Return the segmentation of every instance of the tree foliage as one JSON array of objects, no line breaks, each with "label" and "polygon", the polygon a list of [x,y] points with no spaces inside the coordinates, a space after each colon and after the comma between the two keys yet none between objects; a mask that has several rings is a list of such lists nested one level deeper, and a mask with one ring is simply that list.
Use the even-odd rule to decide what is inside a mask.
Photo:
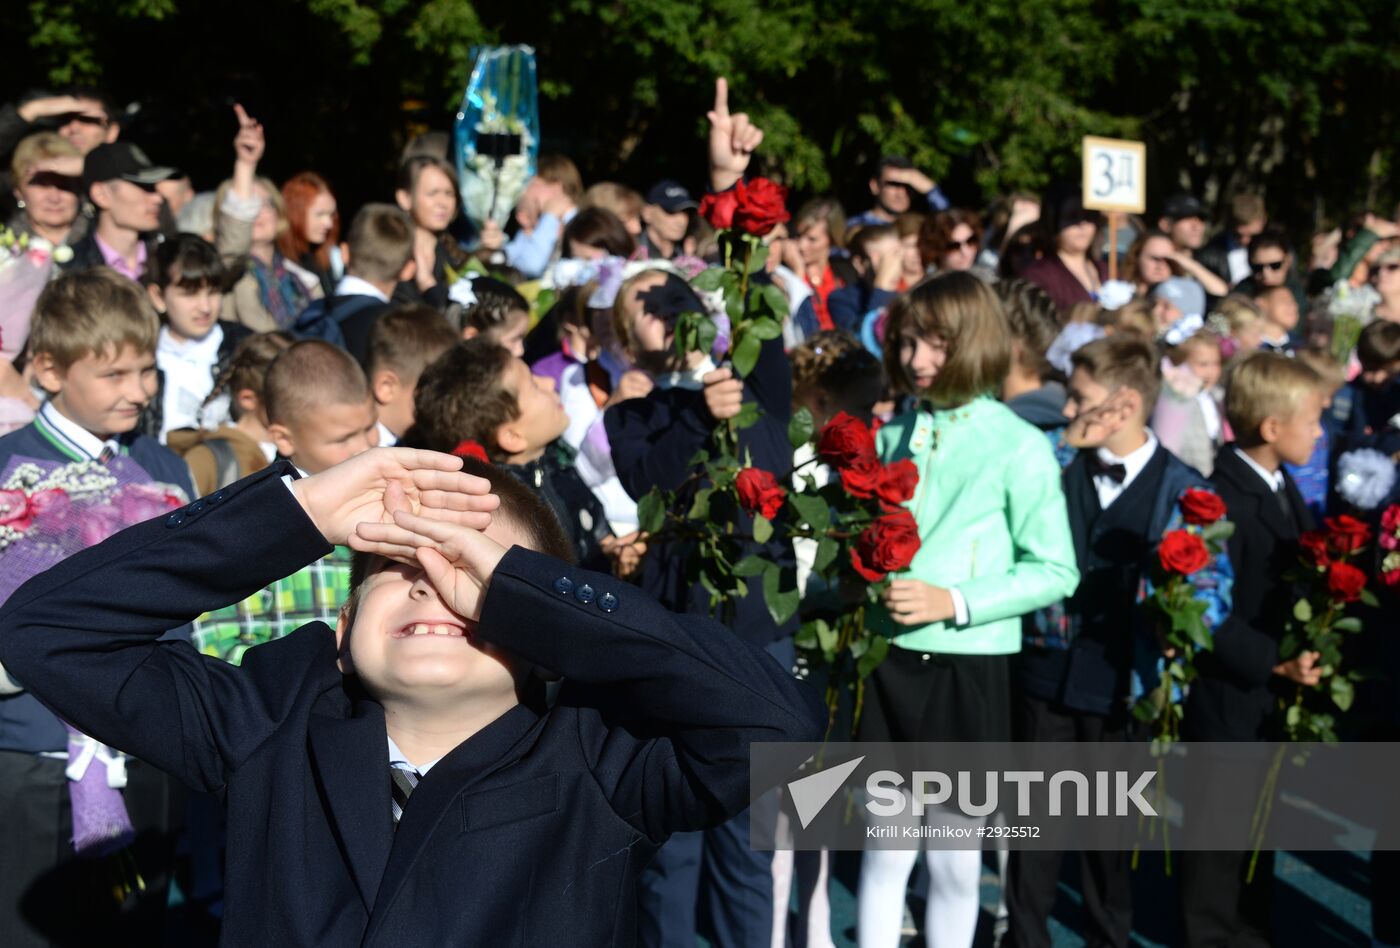
[{"label": "tree foliage", "polygon": [[251,0],[233,6],[202,0],[31,0],[0,11],[0,27],[12,40],[0,77],[11,97],[30,86],[85,80],[107,83],[122,100],[141,100],[153,130],[181,129],[181,162],[217,169],[232,131],[209,121],[209,108],[236,96],[254,99],[276,140],[272,154],[288,173],[314,163],[365,197],[379,195],[403,137],[418,126],[446,127],[467,77],[473,46],[487,42],[528,42],[538,49],[546,146],[569,151],[591,176],[620,176],[643,186],[666,169],[701,181],[703,154],[697,145],[715,74],[728,75],[737,100],[768,130],[764,170],[805,194],[836,190],[851,203],[863,201],[868,165],[881,152],[905,153],[948,186],[957,200],[973,205],[1012,188],[1038,188],[1077,169],[1079,138],[1087,133],[1140,137],[1147,142],[1153,196],[1187,185],[1219,204],[1235,189],[1264,189],[1276,211],[1300,227],[1393,200],[1400,9],[1392,0],[1021,0],[855,0],[559,0],[549,3],[490,0]]}]

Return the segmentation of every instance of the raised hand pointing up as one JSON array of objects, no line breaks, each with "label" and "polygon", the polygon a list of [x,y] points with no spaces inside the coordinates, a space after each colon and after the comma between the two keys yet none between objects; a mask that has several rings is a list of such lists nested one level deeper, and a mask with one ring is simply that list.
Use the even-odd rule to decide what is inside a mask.
[{"label": "raised hand pointing up", "polygon": [[747,114],[742,112],[731,114],[729,110],[727,80],[722,76],[716,80],[714,107],[706,114],[710,124],[709,153],[711,188],[716,192],[726,190],[742,178],[749,165],[752,154],[763,141],[764,132],[751,122]]}]

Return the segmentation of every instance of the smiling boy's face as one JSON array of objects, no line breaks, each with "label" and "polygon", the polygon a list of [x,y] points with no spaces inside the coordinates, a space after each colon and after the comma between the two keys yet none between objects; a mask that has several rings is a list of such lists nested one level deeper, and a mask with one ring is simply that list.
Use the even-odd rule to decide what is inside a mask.
[{"label": "smiling boy's face", "polygon": [[[476,624],[450,611],[420,568],[377,558],[337,625],[337,637],[343,671],[355,674],[372,697],[379,701],[448,706],[466,701],[477,703],[501,702],[515,704],[517,680],[528,671],[510,655],[476,638]],[[529,547],[528,537],[506,516],[496,516],[484,533],[507,550],[514,545]]]}]

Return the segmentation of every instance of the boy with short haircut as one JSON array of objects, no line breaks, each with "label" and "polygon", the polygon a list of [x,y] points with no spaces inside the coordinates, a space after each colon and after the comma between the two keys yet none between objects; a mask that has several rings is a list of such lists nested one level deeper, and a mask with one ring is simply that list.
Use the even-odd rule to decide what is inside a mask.
[{"label": "boy with short haircut", "polygon": [[[1150,565],[1165,534],[1183,525],[1183,499],[1191,492],[1209,492],[1206,480],[1163,447],[1148,426],[1161,386],[1157,352],[1149,342],[1122,334],[1093,341],[1074,352],[1064,415],[1069,419],[1065,440],[1079,450],[1064,472],[1063,485],[1081,580],[1077,592],[1062,604],[1027,618],[1025,643],[1018,658],[1017,741],[1121,741],[1132,739],[1131,701],[1146,675],[1155,676],[1160,652],[1155,633],[1155,617],[1147,612]],[[1007,893],[1012,946],[1049,946],[1048,920],[1055,900],[1062,853],[1013,851]],[[1082,854],[1089,942],[1125,947],[1131,928],[1131,889],[1126,852],[1087,852]],[[1199,599],[1208,605],[1204,620],[1213,629],[1230,610],[1231,566],[1223,554],[1190,578]]]},{"label": "boy with short haircut", "polygon": [[558,518],[571,542],[576,561],[586,568],[608,572],[611,557],[622,555],[619,539],[613,534],[602,505],[572,465],[573,451],[560,439],[570,421],[550,379],[533,375],[522,359],[481,337],[458,344],[423,371],[415,395],[416,445],[453,454],[476,449],[538,493]]},{"label": "boy with short haircut", "polygon": [[[1324,402],[1321,377],[1301,361],[1261,351],[1234,366],[1227,383],[1226,415],[1236,440],[1220,449],[1211,482],[1226,505],[1236,529],[1228,543],[1228,554],[1237,571],[1231,615],[1215,632],[1211,649],[1197,656],[1198,675],[1190,690],[1184,716],[1183,738],[1193,741],[1255,742],[1275,738],[1276,694],[1293,695],[1295,684],[1310,686],[1318,683],[1317,652],[1284,657],[1279,647],[1297,592],[1283,576],[1297,562],[1299,537],[1315,523],[1284,464],[1306,464],[1322,431],[1319,422]],[[1182,903],[1186,945],[1269,944],[1269,907],[1273,873],[1273,851],[1262,851],[1252,884],[1244,882],[1249,852],[1187,852],[1182,854]],[[1247,772],[1240,779],[1261,779],[1265,763],[1245,759],[1236,749],[1229,752]],[[1187,800],[1189,811],[1208,816],[1209,799]]]},{"label": "boy with short haircut", "polygon": [[[636,928],[638,871],[671,833],[709,827],[744,808],[751,742],[820,740],[826,717],[814,691],[716,622],[668,612],[633,588],[556,559],[564,545],[539,501],[507,476],[428,452],[386,448],[285,487],[281,464],[226,489],[218,502],[138,526],[28,583],[0,613],[0,659],[15,667],[65,717],[227,801],[229,855],[223,940],[233,945],[627,944]],[[245,593],[348,541],[374,558],[360,560],[355,591],[332,631],[318,622],[255,652],[238,668],[156,640],[165,625]],[[565,677],[558,702],[546,709],[534,668]]]},{"label": "boy with short haircut", "polygon": [[391,310],[378,317],[369,337],[368,377],[378,413],[379,446],[394,446],[414,424],[414,391],[424,369],[455,344],[458,337],[442,314],[429,306],[412,304]]},{"label": "boy with short haircut", "polygon": [[[0,669],[0,833],[6,841],[0,848],[0,945],[37,948],[67,937],[67,943],[98,944],[120,932],[131,943],[158,943],[173,854],[169,780],[140,761],[128,761],[125,802],[137,832],[148,834],[152,843],[134,854],[146,889],[119,907],[114,900],[106,861],[75,858],[66,761],[68,734],[63,722],[28,690],[28,678],[16,669]],[[189,496],[193,491],[186,466],[174,453],[135,431],[142,411],[153,396],[156,383],[156,341],[160,323],[139,286],[106,268],[64,274],[44,289],[36,304],[28,342],[35,378],[50,395],[32,423],[0,439],[0,470],[16,456],[63,464],[125,456],[158,483]],[[171,634],[187,635],[188,627]]]},{"label": "boy with short haircut", "polygon": [[347,237],[348,258],[345,274],[330,297],[312,302],[298,318],[294,330],[298,335],[319,338],[348,349],[362,367],[368,364],[369,335],[377,318],[386,311],[395,288],[400,282],[413,281],[416,270],[414,255],[415,225],[405,212],[390,203],[373,203],[363,206],[353,219]]},{"label": "boy with short haircut", "polygon": [[[262,393],[268,420],[267,432],[281,457],[287,459],[303,477],[322,472],[377,445],[378,431],[376,407],[363,372],[349,353],[321,340],[302,340],[279,354],[268,369]],[[194,639],[204,651],[237,661],[248,647],[284,636],[310,621],[332,622],[345,598],[350,571],[351,550],[339,545],[323,557],[233,604],[199,617],[194,626]]]}]

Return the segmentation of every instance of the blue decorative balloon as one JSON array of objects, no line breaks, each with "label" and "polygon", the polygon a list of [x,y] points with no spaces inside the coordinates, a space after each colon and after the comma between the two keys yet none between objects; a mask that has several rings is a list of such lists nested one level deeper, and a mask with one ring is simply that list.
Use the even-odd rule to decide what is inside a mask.
[{"label": "blue decorative balloon", "polygon": [[530,178],[535,174],[540,140],[535,52],[529,45],[479,47],[455,125],[456,161],[464,212],[478,228],[489,218],[504,226]]}]

